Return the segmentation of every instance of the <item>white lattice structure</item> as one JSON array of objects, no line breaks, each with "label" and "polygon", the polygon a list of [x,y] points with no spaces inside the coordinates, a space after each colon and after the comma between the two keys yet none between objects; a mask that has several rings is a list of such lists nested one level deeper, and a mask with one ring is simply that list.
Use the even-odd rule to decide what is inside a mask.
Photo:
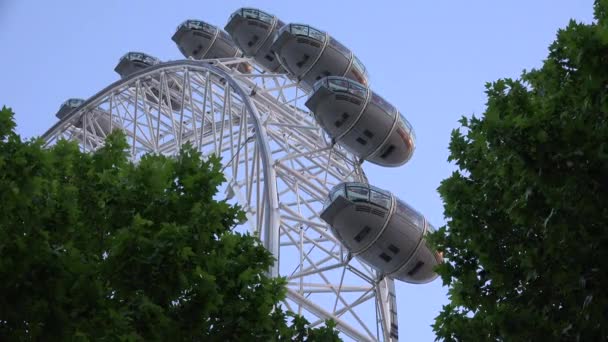
[{"label": "white lattice structure", "polygon": [[[226,179],[225,196],[246,209],[248,222],[241,228],[259,236],[265,247],[278,259],[269,273],[286,277],[288,282],[287,309],[303,314],[315,327],[331,317],[343,334],[355,340],[397,340],[396,300],[393,281],[379,276],[374,270],[351,256],[319,217],[329,189],[337,184],[348,181],[367,182],[359,160],[338,145],[334,145],[303,105],[308,95],[295,81],[282,74],[272,74],[262,71],[252,59],[234,57],[206,61],[184,60],[161,63],[135,73],[108,86],[67,114],[43,135],[49,146],[61,138],[78,140],[83,150],[89,152],[102,146],[105,136],[113,129],[121,129],[127,134],[133,160],[146,153],[175,154],[183,143],[190,142],[205,155],[216,154],[222,157]],[[245,61],[255,67],[251,73],[242,73],[234,66]]]}]

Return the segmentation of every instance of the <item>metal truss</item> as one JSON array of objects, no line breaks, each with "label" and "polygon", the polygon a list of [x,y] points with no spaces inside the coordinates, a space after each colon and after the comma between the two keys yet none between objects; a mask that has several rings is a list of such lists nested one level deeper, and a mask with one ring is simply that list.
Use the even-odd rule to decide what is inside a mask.
[{"label": "metal truss", "polygon": [[[136,161],[145,153],[176,154],[182,144],[189,142],[206,155],[215,154],[221,156],[227,181],[223,190],[227,199],[242,206],[247,215],[247,223],[238,229],[258,236],[266,248],[274,254],[276,262],[269,274],[286,277],[288,285],[286,308],[306,316],[313,326],[322,325],[326,319],[333,319],[344,335],[358,341],[376,340],[397,341],[397,314],[393,280],[379,278],[375,271],[352,257],[318,216],[331,187],[345,181],[367,181],[359,162],[353,155],[331,141],[303,105],[307,95],[297,83],[283,75],[266,73],[257,68],[252,60],[245,57],[203,61],[185,60],[164,63],[144,70],[110,85],[92,97],[53,126],[43,136],[49,146],[59,139],[78,140],[83,151],[89,152],[101,147],[108,132],[117,128],[125,132],[131,145],[132,160]],[[241,74],[234,66],[244,61],[254,66],[253,73]]]}]

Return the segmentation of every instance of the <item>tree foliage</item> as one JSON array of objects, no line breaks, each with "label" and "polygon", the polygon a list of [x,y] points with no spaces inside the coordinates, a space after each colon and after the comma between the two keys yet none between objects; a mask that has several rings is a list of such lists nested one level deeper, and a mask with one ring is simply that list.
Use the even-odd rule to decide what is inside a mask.
[{"label": "tree foliage", "polygon": [[608,97],[608,2],[603,0],[595,3],[596,21],[590,25],[571,21],[565,29],[559,31],[541,68],[523,73],[519,80],[503,79],[487,85],[487,106],[483,117],[461,118],[462,128],[452,132],[449,160],[455,162],[459,170],[443,181],[439,189],[445,204],[445,215],[449,223],[433,236],[434,243],[450,261],[440,266],[438,271],[449,290],[450,303],[443,308],[434,325],[438,339],[472,341],[500,340],[513,341],[563,340],[574,341],[599,341],[608,338],[608,229]]},{"label": "tree foliage", "polygon": [[267,277],[265,273],[273,261],[272,255],[264,249],[256,238],[230,231],[245,218],[239,207],[213,199],[224,179],[218,157],[205,160],[191,146],[185,146],[177,157],[146,155],[135,164],[128,160],[126,139],[120,132],[111,133],[103,148],[92,154],[82,153],[74,142],[61,141],[46,150],[41,140],[22,141],[16,133],[11,110],[2,108],[0,119],[0,340],[117,340],[136,341],[223,340],[313,340],[334,341],[339,339],[330,321],[325,328],[309,329],[306,320],[291,313],[285,313],[278,304],[285,296],[285,280]]}]

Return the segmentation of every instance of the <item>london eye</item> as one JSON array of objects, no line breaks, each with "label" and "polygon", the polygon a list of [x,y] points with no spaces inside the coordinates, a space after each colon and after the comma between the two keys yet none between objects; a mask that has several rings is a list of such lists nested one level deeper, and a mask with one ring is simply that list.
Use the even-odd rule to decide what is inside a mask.
[{"label": "london eye", "polygon": [[367,162],[386,167],[403,166],[415,151],[415,134],[405,115],[374,91],[367,70],[355,54],[328,33],[304,24],[285,23],[273,15],[254,8],[241,8],[231,15],[224,29],[201,20],[187,20],[178,26],[172,38],[185,60],[162,61],[143,52],[128,52],[120,58],[115,69],[121,78],[87,99],[67,99],[56,113],[58,120],[43,136],[49,146],[61,139],[77,140],[83,151],[91,152],[103,146],[105,137],[114,129],[121,129],[127,137],[133,162],[146,153],[173,155],[186,143],[193,144],[205,157],[214,154],[222,158],[226,181],[222,194],[226,200],[240,205],[246,213],[247,222],[237,229],[256,236],[277,259],[269,274],[287,278],[286,308],[307,317],[312,326],[322,325],[326,319],[333,319],[342,335],[358,341],[397,341],[399,337],[394,281],[424,284],[436,278],[433,267],[442,261],[441,255],[428,247],[425,236],[434,229],[423,215],[388,191],[374,187],[361,166]]}]

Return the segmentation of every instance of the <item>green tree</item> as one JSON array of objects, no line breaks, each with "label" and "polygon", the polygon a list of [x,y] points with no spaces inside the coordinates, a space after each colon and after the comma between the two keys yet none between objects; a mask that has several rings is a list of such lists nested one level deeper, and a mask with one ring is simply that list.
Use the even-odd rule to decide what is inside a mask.
[{"label": "green tree", "polygon": [[185,146],[177,157],[146,155],[136,165],[127,159],[127,144],[123,134],[117,131],[108,137],[105,147],[92,154],[82,153],[74,142],[61,141],[47,149],[39,139],[24,141],[16,134],[12,111],[3,107],[0,119],[0,340],[119,340],[138,341],[169,340],[173,341],[310,340],[337,341],[338,337],[330,321],[325,328],[309,329],[304,319],[281,309],[279,304],[285,295],[285,280],[266,277],[265,272],[273,262],[273,257],[254,237],[235,233],[230,230],[245,218],[239,208],[213,198],[224,179],[219,160],[214,157],[204,160],[191,146]]},{"label": "green tree", "polygon": [[595,23],[584,24],[571,21],[567,28],[559,31],[541,68],[523,73],[519,80],[503,79],[487,85],[487,107],[482,118],[461,118],[462,127],[452,133],[449,158],[459,168],[439,186],[448,223],[433,236],[434,245],[444,252],[448,262],[437,268],[445,285],[449,286],[450,303],[444,307],[433,326],[438,339],[470,341],[504,340],[509,341],[604,341],[608,336],[608,204],[608,19],[608,1],[602,0],[595,3]]}]

